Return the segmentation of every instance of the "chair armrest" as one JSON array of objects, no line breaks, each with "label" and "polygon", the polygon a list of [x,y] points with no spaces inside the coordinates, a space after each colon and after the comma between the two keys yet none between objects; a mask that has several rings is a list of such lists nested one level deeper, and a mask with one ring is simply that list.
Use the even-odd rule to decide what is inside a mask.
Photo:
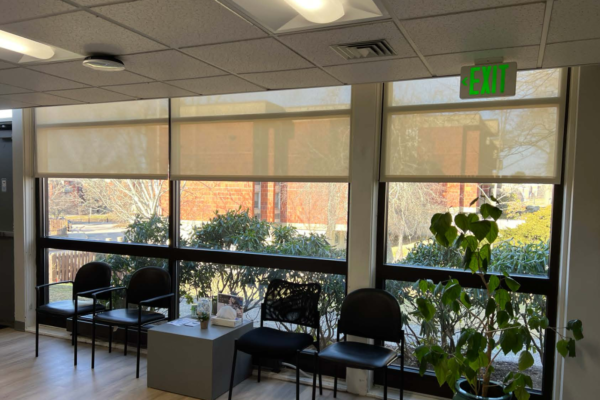
[{"label": "chair armrest", "polygon": [[151,299],[140,301],[139,305],[141,306],[145,305],[144,306],[148,305],[153,302],[167,298],[174,296],[174,293],[169,293],[171,294],[168,294],[156,297]]},{"label": "chair armrest", "polygon": [[94,301],[97,299],[97,295],[104,293],[120,290],[126,290],[126,288],[124,287],[115,287],[111,288],[102,290],[96,291],[92,294]]},{"label": "chair armrest", "polygon": [[48,287],[51,286],[61,284],[72,284],[75,282],[71,281],[60,281],[62,282],[57,282],[40,285],[39,285],[35,287],[38,292],[40,288]]},{"label": "chair armrest", "polygon": [[76,293],[76,296],[82,296],[92,294],[96,292],[103,291],[107,289],[111,289],[111,287],[102,287],[104,288],[99,288],[81,292]]}]

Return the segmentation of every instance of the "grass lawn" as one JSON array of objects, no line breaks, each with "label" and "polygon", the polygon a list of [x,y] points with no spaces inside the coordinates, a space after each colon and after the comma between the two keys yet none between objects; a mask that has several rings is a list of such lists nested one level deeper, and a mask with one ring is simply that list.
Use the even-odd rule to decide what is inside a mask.
[{"label": "grass lawn", "polygon": [[72,300],[72,284],[59,284],[61,285],[56,285],[49,287],[50,291],[49,298],[50,302],[60,301],[65,300]]}]

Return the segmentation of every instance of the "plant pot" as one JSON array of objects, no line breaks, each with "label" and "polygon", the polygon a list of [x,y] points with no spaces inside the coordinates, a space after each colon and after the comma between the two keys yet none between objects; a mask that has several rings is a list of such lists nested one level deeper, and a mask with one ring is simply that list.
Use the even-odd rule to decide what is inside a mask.
[{"label": "plant pot", "polygon": [[508,400],[512,399],[512,393],[508,394],[492,394],[492,396],[478,396],[470,393],[470,387],[468,383],[465,379],[460,379],[456,384],[456,393],[453,398],[453,400]]},{"label": "plant pot", "polygon": [[209,324],[209,321],[207,320],[205,321],[201,321],[201,329],[207,329]]}]

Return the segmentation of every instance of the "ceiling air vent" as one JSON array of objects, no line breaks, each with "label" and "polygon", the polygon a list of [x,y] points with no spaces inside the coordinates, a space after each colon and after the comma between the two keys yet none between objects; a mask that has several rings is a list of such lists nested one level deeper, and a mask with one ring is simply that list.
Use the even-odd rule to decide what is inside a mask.
[{"label": "ceiling air vent", "polygon": [[331,46],[334,51],[344,58],[348,60],[360,59],[378,57],[384,57],[396,55],[394,51],[384,38],[380,40],[376,40]]}]

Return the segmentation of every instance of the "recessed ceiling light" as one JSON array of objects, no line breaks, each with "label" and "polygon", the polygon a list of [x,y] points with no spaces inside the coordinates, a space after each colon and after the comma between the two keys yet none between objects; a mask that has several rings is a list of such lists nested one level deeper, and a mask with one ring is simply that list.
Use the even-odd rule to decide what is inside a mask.
[{"label": "recessed ceiling light", "polygon": [[83,61],[83,65],[94,70],[112,72],[125,70],[125,66],[123,62],[119,60],[114,57],[108,56],[90,56]]},{"label": "recessed ceiling light", "polygon": [[314,23],[321,24],[330,23],[339,20],[345,14],[343,5],[337,0],[285,0],[292,8],[307,20]]},{"label": "recessed ceiling light", "polygon": [[33,57],[37,59],[47,60],[53,57],[55,53],[53,49],[50,46],[27,39],[4,31],[0,31],[0,48],[8,50]]}]

